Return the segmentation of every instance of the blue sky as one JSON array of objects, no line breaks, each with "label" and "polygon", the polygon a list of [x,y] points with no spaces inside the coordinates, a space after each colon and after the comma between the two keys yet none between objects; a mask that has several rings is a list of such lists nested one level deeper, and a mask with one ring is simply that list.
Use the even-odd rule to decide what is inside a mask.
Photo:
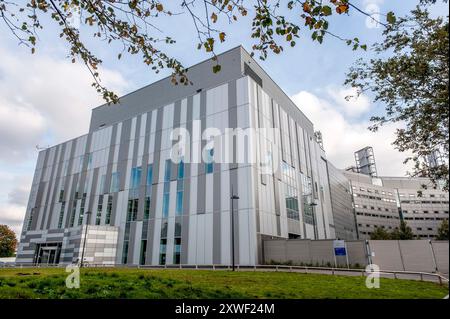
[{"label": "blue sky", "polygon": [[[80,63],[71,64],[67,57],[67,49],[51,22],[44,20],[45,29],[39,33],[37,53],[32,56],[26,47],[18,45],[7,29],[0,22],[0,223],[7,223],[19,233],[25,211],[37,154],[36,145],[42,146],[52,145],[86,133],[91,109],[103,102],[90,85],[92,81],[87,71]],[[311,42],[309,30],[302,30],[296,47],[292,48],[286,45],[286,49],[281,55],[270,55],[267,60],[258,62],[268,73],[323,133],[324,143],[328,158],[339,168],[353,164],[353,151],[370,144],[374,147],[379,173],[383,175],[404,175],[408,168],[401,163],[406,154],[397,153],[391,145],[396,127],[391,125],[376,134],[367,131],[369,117],[382,111],[384,106],[371,103],[370,96],[364,96],[356,101],[348,102],[343,98],[353,91],[343,86],[346,72],[358,57],[370,57],[371,52],[353,51],[341,41],[329,37],[321,44]],[[103,82],[122,95],[167,76],[168,72],[154,73],[140,61],[139,56],[125,56],[117,61],[117,47],[110,47],[104,43],[92,40],[87,29],[82,28],[81,33],[85,36],[87,45],[104,61],[101,71]],[[188,15],[181,15],[174,18],[162,19],[159,25],[166,35],[173,37],[177,43],[163,47],[167,53],[174,56],[186,66],[192,65],[210,57],[207,53],[196,49],[197,41],[194,27]],[[362,42],[369,45],[381,39],[382,28],[371,28],[367,26],[366,17],[353,11],[349,16],[335,16],[331,22],[331,32],[347,37],[359,37]],[[224,26],[228,41],[215,47],[219,53],[241,44],[250,52],[252,44],[250,15],[229,26],[219,20],[219,27]],[[404,15],[417,4],[417,0],[388,1],[384,0],[354,0],[361,9],[378,7],[382,13],[393,11],[399,16]],[[448,11],[448,5],[440,5],[432,10],[437,14]],[[175,6],[172,11],[179,11]]]}]

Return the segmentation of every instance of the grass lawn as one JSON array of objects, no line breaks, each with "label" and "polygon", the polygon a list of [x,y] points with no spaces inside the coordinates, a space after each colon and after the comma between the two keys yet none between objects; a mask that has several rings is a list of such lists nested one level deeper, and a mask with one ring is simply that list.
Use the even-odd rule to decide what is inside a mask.
[{"label": "grass lawn", "polygon": [[296,298],[435,298],[442,298],[449,293],[447,287],[428,282],[388,279],[380,278],[380,289],[368,289],[365,285],[365,277],[337,276],[314,274],[286,273],[278,272],[241,272],[198,270],[154,270],[109,268],[105,269],[82,269],[80,289],[68,289],[65,285],[65,279],[68,274],[64,269],[46,268],[25,268],[23,269],[0,269],[0,298],[186,298]]}]

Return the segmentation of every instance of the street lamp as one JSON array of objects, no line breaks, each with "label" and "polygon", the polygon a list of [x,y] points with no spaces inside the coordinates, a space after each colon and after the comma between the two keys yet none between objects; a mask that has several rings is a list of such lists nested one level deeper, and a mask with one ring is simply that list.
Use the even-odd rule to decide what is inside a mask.
[{"label": "street lamp", "polygon": [[311,207],[312,213],[313,222],[314,232],[314,239],[317,239],[317,233],[316,216],[314,207],[318,205],[313,199],[312,202],[308,205]]},{"label": "street lamp", "polygon": [[240,198],[236,195],[234,195],[233,190],[233,188],[232,187],[231,194],[231,198],[230,196],[231,202],[231,228],[232,246],[232,271],[235,271],[235,257],[234,238],[234,200],[238,200]]},{"label": "street lamp", "polygon": [[[312,219],[313,225],[314,235],[314,239],[317,239],[317,230],[315,212],[314,207],[318,205],[314,198],[313,197],[313,193],[309,193],[302,196],[305,202],[305,205],[309,206],[311,210]],[[307,199],[310,198],[310,200]]]},{"label": "street lamp", "polygon": [[87,218],[87,220],[85,226],[86,227],[85,232],[83,246],[82,254],[81,259],[80,268],[82,268],[83,267],[84,259],[85,248],[87,239],[87,233],[89,221],[89,217],[91,213],[90,211],[87,211],[85,214]]}]

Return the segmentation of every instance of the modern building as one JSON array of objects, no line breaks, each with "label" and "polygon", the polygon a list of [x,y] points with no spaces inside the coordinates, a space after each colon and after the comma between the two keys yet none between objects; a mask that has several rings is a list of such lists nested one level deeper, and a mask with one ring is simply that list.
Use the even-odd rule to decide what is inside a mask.
[{"label": "modern building", "polygon": [[411,227],[414,234],[419,238],[434,238],[437,234],[437,230],[442,221],[449,218],[449,193],[434,187],[428,178],[392,177],[371,177],[367,175],[347,171],[343,171],[350,182],[352,191],[354,208],[357,224],[359,238],[368,238],[377,226],[390,231],[399,226],[402,219]]},{"label": "modern building", "polygon": [[[327,239],[354,235],[354,216],[348,210],[350,187],[341,174],[332,168],[330,185],[330,169],[323,149],[316,140],[313,124],[241,46],[217,56],[222,70],[218,73],[211,72],[215,61],[208,60],[189,68],[188,77],[192,85],[173,85],[168,77],[122,97],[118,105],[102,105],[92,110],[89,133],[39,152],[17,258],[18,263],[71,263],[79,261],[83,253],[87,263],[120,264],[231,264],[233,239],[236,264],[251,265],[263,262],[262,241],[266,238],[298,238]],[[186,129],[190,137],[178,151],[178,161],[173,160],[179,141],[171,140],[177,127]],[[332,213],[332,197],[339,199],[337,218],[337,230]],[[233,158],[226,160],[226,139],[231,135]],[[341,188],[333,192],[331,185]],[[231,207],[235,210],[232,220]]]}]

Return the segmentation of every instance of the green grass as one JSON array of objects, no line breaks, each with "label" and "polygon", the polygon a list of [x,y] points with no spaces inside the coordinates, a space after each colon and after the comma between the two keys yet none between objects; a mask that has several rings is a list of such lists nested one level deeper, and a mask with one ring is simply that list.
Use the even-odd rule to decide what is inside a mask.
[{"label": "green grass", "polygon": [[314,274],[287,273],[277,272],[242,272],[195,270],[160,270],[126,269],[111,268],[105,269],[82,269],[80,289],[68,289],[65,285],[65,279],[68,274],[64,269],[38,268],[22,269],[0,269],[0,298],[179,298],[214,298],[218,299],[231,298],[387,298],[442,298],[448,294],[448,288],[440,286],[434,283],[380,278],[380,289],[368,289],[365,285],[365,277],[337,276]]}]

